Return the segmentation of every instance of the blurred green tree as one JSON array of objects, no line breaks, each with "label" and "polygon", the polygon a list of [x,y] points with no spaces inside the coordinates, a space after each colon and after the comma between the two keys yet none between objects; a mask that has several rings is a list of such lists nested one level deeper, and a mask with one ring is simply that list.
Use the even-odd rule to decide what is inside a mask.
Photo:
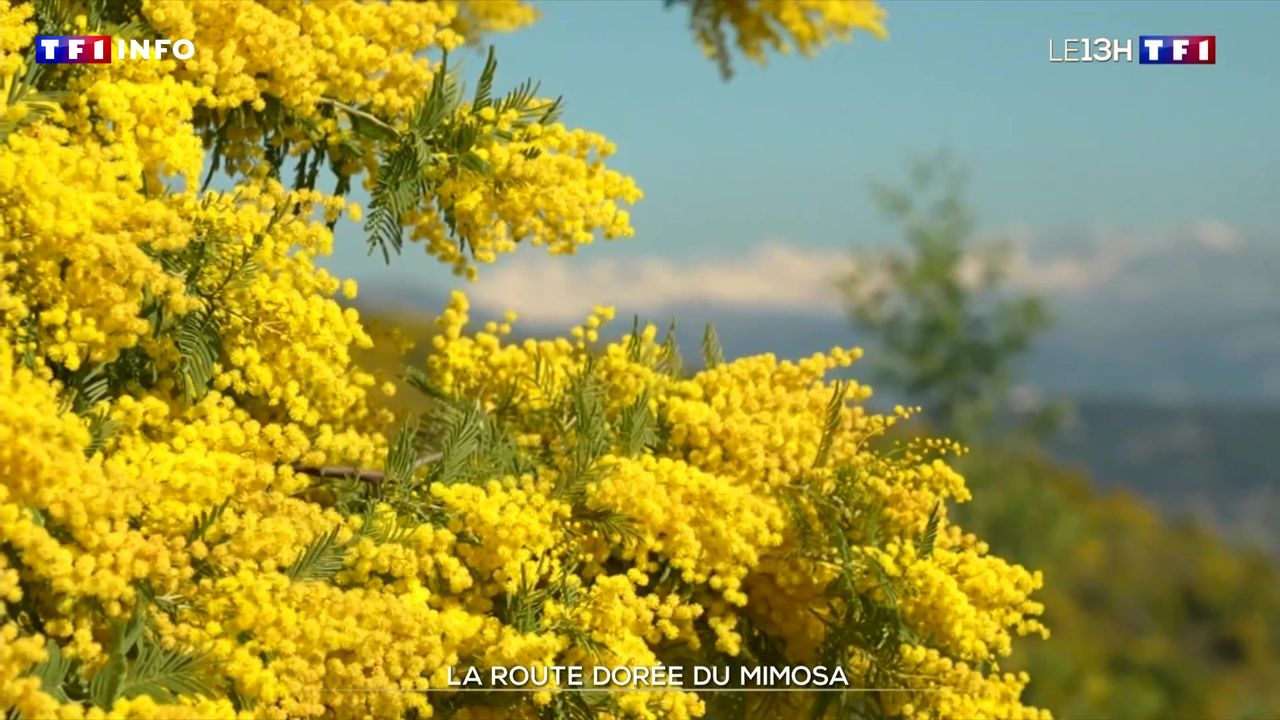
[{"label": "blurred green tree", "polygon": [[[959,440],[974,441],[997,429],[996,416],[1007,406],[1015,364],[1030,348],[1035,337],[1051,324],[1045,301],[1034,295],[1012,293],[1006,286],[1012,247],[1007,241],[976,241],[975,223],[966,198],[967,175],[948,153],[941,152],[912,161],[907,188],[874,183],[872,192],[880,208],[903,227],[906,248],[859,254],[852,269],[838,283],[854,325],[878,344],[873,371],[879,384],[894,387],[928,408],[932,423]],[[1055,428],[1063,408],[1049,403],[1018,426],[1042,436]]]}]

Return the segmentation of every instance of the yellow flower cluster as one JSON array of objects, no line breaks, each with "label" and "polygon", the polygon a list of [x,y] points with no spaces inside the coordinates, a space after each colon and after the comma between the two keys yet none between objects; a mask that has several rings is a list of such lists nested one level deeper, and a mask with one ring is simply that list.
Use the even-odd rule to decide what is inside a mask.
[{"label": "yellow flower cluster", "polygon": [[481,33],[511,31],[527,26],[537,20],[539,16],[538,10],[523,0],[484,0],[480,2],[449,2],[448,7],[457,7],[453,27],[470,41],[475,40]]},{"label": "yellow flower cluster", "polygon": [[[1009,655],[1013,636],[1046,632],[1036,620],[1043,608],[1028,597],[1042,584],[1041,576],[989,555],[986,546],[937,514],[931,548],[919,547],[935,507],[944,499],[968,500],[963,480],[938,454],[960,450],[950,443],[931,440],[909,444],[894,456],[871,449],[885,430],[911,413],[903,409],[888,417],[869,413],[858,404],[871,390],[851,382],[846,385],[830,431],[833,387],[821,379],[829,370],[849,366],[861,353],[838,349],[793,363],[766,356],[742,359],[680,379],[656,370],[653,361],[665,352],[652,325],[605,347],[591,348],[585,341],[601,323],[595,315],[575,334],[583,340],[502,342],[507,330],[492,325],[470,336],[465,333],[467,299],[457,292],[438,321],[437,351],[428,358],[428,375],[437,389],[473,399],[507,418],[513,432],[561,457],[572,452],[547,416],[555,413],[554,397],[571,389],[575,379],[588,370],[602,378],[605,415],[617,419],[642,398],[669,428],[664,443],[640,454],[608,453],[599,456],[600,477],[585,487],[585,507],[622,513],[632,524],[634,536],[584,545],[594,555],[573,577],[576,583],[629,582],[633,591],[665,603],[670,578],[695,588],[690,617],[704,617],[716,650],[734,656],[744,651],[742,627],[765,627],[785,643],[794,662],[813,662],[826,632],[820,616],[832,610],[833,557],[805,560],[800,521],[788,509],[786,499],[800,485],[835,493],[841,472],[853,473],[852,486],[863,499],[860,508],[883,507],[877,518],[883,537],[878,541],[850,527],[853,550],[893,584],[901,620],[936,654],[963,668]],[[1002,675],[969,671],[957,682],[948,664],[946,672],[917,673],[929,681],[903,686],[946,691],[915,695],[912,712],[924,717],[951,717],[956,708],[971,708],[980,715],[1005,702],[997,716],[1039,716],[1015,702],[1022,685]],[[546,549],[557,567],[573,562],[563,540],[546,538],[530,544]],[[863,572],[856,580],[868,595],[886,597],[874,573]],[[606,574],[608,562],[625,562],[625,573]],[[665,631],[682,638],[688,631],[674,626]],[[815,458],[825,452],[827,465],[815,467]],[[697,648],[704,639],[696,634],[688,639]],[[531,531],[508,528],[509,537]]]},{"label": "yellow flower cluster", "polygon": [[[504,664],[717,664],[779,648],[785,663],[815,663],[822,647],[834,648],[858,684],[891,683],[910,717],[1033,716],[1017,699],[1025,680],[984,669],[1009,653],[1012,635],[1038,632],[1037,575],[1001,560],[949,522],[942,503],[968,499],[963,480],[942,459],[952,445],[927,441],[886,452],[884,431],[910,414],[876,415],[863,407],[869,388],[825,379],[860,356],[840,348],[792,363],[761,355],[682,375],[653,325],[601,346],[612,309],[600,308],[564,338],[509,343],[512,315],[471,334],[465,295],[456,294],[440,316],[431,354],[412,380],[433,397],[427,419],[390,439],[374,376],[356,358],[375,341],[355,310],[339,303],[358,289],[315,265],[335,241],[324,221],[360,212],[340,197],[282,184],[281,159],[336,153],[339,177],[382,170],[378,133],[360,135],[357,120],[403,131],[439,69],[425,54],[532,21],[525,3],[189,2],[143,0],[141,21],[155,31],[196,41],[197,58],[55,70],[70,93],[37,122],[4,107],[0,190],[0,705],[29,717],[380,717],[458,709],[458,717],[527,717],[566,709],[567,695],[548,688],[499,711],[447,691],[448,672]],[[613,146],[597,134],[465,102],[440,127],[467,123],[478,132],[467,163],[431,166],[430,195],[402,220],[434,256],[465,273],[527,239],[556,253],[632,231],[623,205],[640,198],[633,181],[603,166]],[[781,23],[803,50],[877,15],[867,8],[817,10],[765,3],[730,17],[757,38],[756,10]],[[717,714],[712,700],[688,692],[619,692],[599,707],[600,717],[683,718]],[[69,28],[38,28],[25,2],[0,11],[0,70],[12,87],[35,32],[91,29],[86,14],[68,19]],[[872,631],[902,642],[872,647],[844,626],[855,602],[879,619]],[[213,152],[233,179],[230,191],[199,188]],[[175,685],[150,677],[162,655]]]},{"label": "yellow flower cluster", "polygon": [[905,673],[919,677],[935,679],[943,690],[925,703],[910,700],[909,693],[895,693],[888,697],[890,707],[904,718],[960,717],[999,718],[1013,720],[1049,720],[1050,714],[1045,710],[1020,706],[1017,700],[1029,681],[1026,673],[983,673],[971,663],[953,659],[931,647],[904,645],[899,651]]},{"label": "yellow flower cluster", "polygon": [[[23,52],[30,42],[36,28],[30,20],[34,12],[33,6],[26,4],[12,4],[0,11],[0,76],[8,77],[19,70],[23,64]],[[7,102],[9,94],[6,87],[6,92],[0,98],[0,102]],[[13,120],[18,118],[5,118]]]},{"label": "yellow flower cluster", "polygon": [[[475,278],[475,269],[470,260],[491,264],[499,254],[513,251],[522,238],[555,254],[572,254],[578,246],[592,243],[598,231],[607,239],[632,236],[629,215],[619,204],[637,202],[643,195],[632,179],[605,167],[603,161],[614,152],[614,146],[599,134],[566,128],[563,124],[513,126],[518,114],[512,110],[499,117],[491,106],[479,111],[485,132],[499,132],[512,138],[508,141],[490,140],[475,149],[475,154],[491,166],[490,173],[461,172],[442,178],[436,204],[415,218],[412,238],[424,241],[429,254],[453,266],[455,272]],[[471,251],[469,259],[452,235],[464,238]],[[452,233],[445,223],[446,210],[454,223]],[[564,193],[566,187],[581,189],[579,193]]]},{"label": "yellow flower cluster", "polygon": [[733,42],[746,58],[764,64],[769,50],[785,53],[797,50],[806,56],[811,56],[832,40],[849,41],[854,30],[862,30],[882,39],[887,34],[883,24],[886,11],[872,0],[692,0],[695,37],[708,56],[727,64],[727,46],[726,25],[733,30]]},{"label": "yellow flower cluster", "polygon": [[450,26],[458,16],[457,3],[393,3],[387,4],[246,2],[242,3],[188,2],[181,0],[144,0],[142,10],[147,21],[167,37],[192,39],[197,49],[196,56],[179,67],[176,78],[217,92],[208,100],[212,107],[230,109],[272,98],[288,105],[293,111],[316,118],[320,100],[326,97],[396,115],[412,107],[432,78],[431,64],[414,53],[429,47],[454,48],[464,40]]},{"label": "yellow flower cluster", "polygon": [[[190,123],[219,130],[217,145],[226,169],[255,176],[268,172],[264,143],[301,162],[326,152],[340,174],[377,170],[376,141],[360,133],[354,123],[373,117],[380,126],[404,129],[442,66],[423,51],[452,49],[484,32],[516,29],[536,19],[535,9],[517,1],[365,3],[348,0],[322,3],[264,2],[227,3],[145,0],[142,11],[148,24],[169,37],[192,39],[198,51],[191,60],[112,65],[110,71],[83,75],[77,88],[75,113],[83,133],[91,126],[132,155],[134,144],[146,170],[196,178],[201,166],[200,136],[180,127]],[[490,172],[461,171],[446,163],[432,170],[432,194],[408,221],[413,239],[423,241],[429,253],[474,278],[474,262],[487,263],[524,240],[567,254],[600,233],[609,239],[633,234],[625,205],[642,196],[632,180],[602,165],[615,148],[600,135],[559,125],[515,123],[524,108],[477,109],[481,134],[471,152],[492,167]],[[471,106],[462,105],[453,123],[471,120]]]},{"label": "yellow flower cluster", "polygon": [[[293,579],[288,568],[314,537],[336,527],[340,541],[354,540],[360,522],[297,497],[301,478],[280,464],[308,442],[254,423],[226,397],[212,393],[175,424],[168,405],[151,396],[117,400],[115,416],[124,428],[109,453],[83,457],[88,431],[74,414],[59,412],[56,387],[13,361],[12,347],[1,348],[0,385],[11,402],[0,419],[0,468],[4,468],[3,542],[18,551],[19,574],[6,597],[35,592],[61,599],[46,618],[45,632],[91,666],[105,661],[90,598],[124,613],[142,584],[183,599],[192,609],[157,616],[158,631],[173,642],[213,653],[234,692],[256,700],[255,713],[268,716],[391,714],[429,707],[425,694],[350,691],[440,687],[448,668],[479,664],[653,664],[679,645],[732,655],[745,652],[744,627],[767,627],[791,648],[793,662],[811,662],[808,624],[793,620],[830,607],[820,571],[801,558],[797,522],[784,506],[786,467],[803,464],[817,479],[832,477],[803,454],[819,452],[831,390],[819,381],[826,368],[848,364],[857,353],[839,352],[787,364],[768,357],[737,361],[681,379],[656,371],[651,360],[664,352],[650,327],[596,352],[610,420],[638,394],[649,393],[653,410],[671,425],[668,438],[636,453],[604,453],[578,507],[556,487],[570,468],[555,461],[535,473],[474,483],[434,484],[429,493],[447,520],[395,540],[357,539],[331,583]],[[975,670],[976,663],[1008,654],[1007,633],[1035,631],[1037,607],[1026,599],[1039,578],[991,557],[975,539],[944,523],[929,558],[915,551],[924,517],[895,531],[883,547],[858,546],[898,582],[903,622],[932,643],[900,653],[913,670],[904,676],[903,711],[914,717],[951,717],[956,713],[1037,718],[1016,702],[1024,680]],[[510,429],[566,456],[565,437],[552,425],[556,400],[593,361],[586,345],[564,340],[505,345],[496,327],[468,336],[465,299],[459,295],[445,312],[440,347],[429,359],[427,376],[494,409],[511,387],[542,393],[541,401],[511,406]],[[840,407],[841,427],[828,452],[833,464],[856,462],[878,474],[862,488],[869,494],[930,491],[932,499],[960,495],[962,480],[943,465],[869,459],[862,448],[892,421],[852,407]],[[629,693],[619,697],[619,712],[640,717],[693,717],[707,708],[692,694]],[[27,713],[50,707],[50,700],[21,675],[41,651],[30,634],[3,688]],[[533,626],[508,607],[525,589],[550,583],[568,588],[546,602]],[[736,437],[723,429],[746,414],[771,412],[791,418],[777,433]],[[184,519],[226,497],[232,505],[204,537],[191,542]],[[624,514],[632,530],[619,536],[578,521],[580,509]],[[176,712],[118,702],[117,714]]]}]

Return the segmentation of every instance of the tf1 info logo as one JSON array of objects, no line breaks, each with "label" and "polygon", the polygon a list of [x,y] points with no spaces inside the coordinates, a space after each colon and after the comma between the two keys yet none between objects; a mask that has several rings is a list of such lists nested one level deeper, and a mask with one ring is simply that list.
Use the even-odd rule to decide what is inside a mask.
[{"label": "tf1 info logo", "polygon": [[1136,48],[1132,39],[1123,40],[1110,38],[1067,38],[1060,42],[1050,39],[1049,46],[1049,62],[1132,62],[1136,52],[1140,64],[1173,65],[1195,65],[1216,64],[1216,35],[1153,35],[1139,37]]},{"label": "tf1 info logo", "polygon": [[108,64],[113,60],[160,59],[171,56],[183,61],[193,57],[195,50],[194,42],[186,39],[173,40],[165,39],[118,39],[113,45],[111,36],[36,36],[36,59],[38,64]]}]

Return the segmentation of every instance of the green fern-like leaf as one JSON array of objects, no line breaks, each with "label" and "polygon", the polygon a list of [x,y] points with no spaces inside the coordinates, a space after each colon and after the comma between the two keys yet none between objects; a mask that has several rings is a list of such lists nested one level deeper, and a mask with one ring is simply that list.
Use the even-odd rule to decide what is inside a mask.
[{"label": "green fern-like leaf", "polygon": [[326,580],[332,577],[343,568],[346,549],[345,545],[338,541],[339,528],[335,526],[332,530],[319,536],[304,549],[286,571],[286,575],[296,581],[311,580]]},{"label": "green fern-like leaf", "polygon": [[130,663],[119,687],[118,697],[133,698],[146,695],[165,703],[173,703],[180,696],[215,696],[215,687],[211,677],[212,664],[206,655],[186,653],[180,650],[165,648],[150,640],[140,642],[137,658]]},{"label": "green fern-like leaf", "polygon": [[576,532],[587,534],[595,533],[598,537],[614,540],[628,541],[639,537],[639,532],[633,520],[624,514],[615,510],[607,508],[588,508],[579,506],[574,508],[572,516],[577,526]]},{"label": "green fern-like leaf", "polygon": [[661,346],[661,351],[657,365],[658,370],[674,378],[679,378],[683,371],[683,360],[680,354],[676,339],[677,320],[673,318],[669,326]]},{"label": "green fern-like leaf", "polygon": [[604,387],[593,371],[592,364],[589,360],[587,365],[579,376],[574,379],[570,386],[568,395],[569,405],[569,422],[574,433],[578,439],[581,450],[589,460],[594,460],[608,451],[604,406],[603,401]]},{"label": "green fern-like leaf", "polygon": [[562,402],[560,430],[570,447],[568,466],[559,474],[553,492],[558,498],[579,498],[589,483],[596,477],[599,459],[608,452],[610,446],[603,402],[603,386],[594,373],[593,363],[589,359],[581,373],[572,378]]},{"label": "green fern-like leaf", "polygon": [[398,543],[407,538],[413,531],[413,525],[403,522],[399,516],[392,510],[378,510],[376,504],[370,504],[362,516],[361,526],[357,532],[357,536],[371,539],[380,544]]},{"label": "green fern-like leaf", "polygon": [[713,324],[707,323],[702,342],[702,351],[704,363],[707,368],[715,368],[724,362],[723,350]]},{"label": "green fern-like leaf", "polygon": [[464,168],[478,174],[487,175],[491,173],[492,169],[488,162],[471,150],[467,150],[461,154],[459,164]]},{"label": "green fern-like leaf", "polygon": [[898,597],[896,588],[891,577],[876,557],[869,555],[864,555],[864,559],[880,583],[879,588],[886,598],[886,602],[889,607],[896,607],[898,601]]},{"label": "green fern-like leaf", "polygon": [[485,64],[479,77],[472,105],[474,111],[491,105],[494,78],[496,71],[496,54],[494,46],[489,45]]},{"label": "green fern-like leaf", "polygon": [[633,317],[633,329],[628,337],[627,348],[627,352],[628,360],[633,363],[640,363],[642,355],[642,344],[640,320],[638,315]]},{"label": "green fern-like leaf", "polygon": [[124,656],[131,652],[142,637],[149,623],[149,619],[145,607],[139,606],[127,620],[113,622],[113,643],[110,650],[110,654]]},{"label": "green fern-like leaf", "polygon": [[596,639],[590,631],[566,620],[562,620],[551,625],[547,630],[567,637],[571,647],[584,651],[593,661],[599,662],[604,656],[608,649],[607,645]]},{"label": "green fern-like leaf", "polygon": [[551,124],[559,121],[563,112],[564,105],[562,96],[558,96],[556,99],[535,110],[540,114],[536,121],[543,125]]},{"label": "green fern-like leaf", "polygon": [[449,67],[449,57],[446,51],[442,57],[441,65],[433,76],[432,85],[425,99],[414,111],[410,125],[415,135],[421,138],[427,138],[457,109],[460,97],[459,83]]},{"label": "green fern-like leaf", "polygon": [[90,458],[102,450],[119,429],[119,423],[104,413],[97,413],[89,417],[90,442],[85,446],[85,456]]},{"label": "green fern-like leaf", "polygon": [[447,399],[446,395],[438,388],[433,385],[425,372],[418,368],[413,366],[404,367],[403,377],[406,383],[427,397],[436,400],[443,400]]},{"label": "green fern-like leaf", "polygon": [[24,112],[15,119],[9,120],[0,120],[0,143],[4,142],[8,136],[36,123],[54,113],[69,96],[68,91],[46,88],[48,78],[46,71],[47,66],[40,65],[34,61],[34,56],[30,54],[25,63],[25,71],[20,74],[16,73],[0,82],[0,87],[8,87],[6,107],[13,108],[21,108]]},{"label": "green fern-like leaf", "polygon": [[541,348],[537,348],[534,352],[532,363],[533,367],[529,380],[538,391],[543,398],[555,398],[559,392],[559,385],[558,374],[553,365],[546,360]]},{"label": "green fern-like leaf", "polygon": [[380,249],[385,261],[389,264],[392,254],[400,254],[403,246],[403,217],[417,206],[426,191],[426,168],[420,161],[411,145],[403,143],[383,155],[371,195],[370,214],[365,227],[371,251]]},{"label": "green fern-like leaf", "polygon": [[530,122],[538,122],[542,124],[554,123],[559,117],[563,108],[562,98],[558,97],[554,100],[539,104],[535,102],[540,89],[540,84],[531,79],[527,79],[497,103],[497,109],[500,114],[514,111],[519,114],[518,124],[526,124]]},{"label": "green fern-like leaf", "polygon": [[394,130],[372,116],[363,108],[356,108],[359,112],[348,113],[351,123],[352,130],[361,136],[378,142],[391,142],[396,140],[398,136]]},{"label": "green fern-like leaf", "polygon": [[441,458],[435,467],[435,478],[441,482],[450,483],[465,479],[467,467],[480,450],[485,430],[485,419],[482,411],[476,403],[466,403],[462,408],[446,406],[442,408],[444,435],[441,451]]},{"label": "green fern-like leaf", "polygon": [[217,523],[230,504],[230,497],[215,507],[202,511],[193,521],[191,530],[187,533],[187,542],[192,543],[204,539],[213,525]]},{"label": "green fern-like leaf", "polygon": [[0,120],[0,143],[4,142],[9,136],[18,132],[24,128],[35,124],[54,113],[59,104],[66,98],[66,94],[62,92],[50,91],[46,92],[27,92],[21,101],[11,104],[10,107],[22,107],[26,112],[15,120]]},{"label": "green fern-like leaf", "polygon": [[158,595],[151,591],[148,598],[149,602],[162,612],[171,618],[175,618],[182,612],[197,609],[187,598],[179,594]]},{"label": "green fern-like leaf", "polygon": [[[447,52],[433,78],[431,88],[426,97],[411,113],[408,132],[398,136],[390,147],[383,152],[371,197],[369,217],[365,225],[370,251],[379,250],[388,264],[393,254],[399,255],[403,247],[403,219],[406,214],[418,207],[427,192],[427,176],[435,151],[441,150],[442,138],[436,137],[443,124],[456,113],[460,102],[459,84],[449,68]],[[487,84],[492,86],[492,70],[489,70]],[[469,144],[464,150],[472,149]]]},{"label": "green fern-like leaf", "polygon": [[127,657],[142,637],[150,621],[144,607],[140,607],[126,620],[119,620],[111,622],[112,640],[109,649],[107,662],[94,674],[89,683],[89,698],[94,705],[109,710],[120,696],[120,690],[128,669]]},{"label": "green fern-like leaf", "polygon": [[415,441],[419,433],[419,429],[417,423],[411,420],[401,427],[389,448],[385,468],[385,485],[397,485],[409,482],[412,478],[417,453]]},{"label": "green fern-like leaf", "polygon": [[815,537],[811,513],[807,504],[803,503],[797,495],[792,493],[781,494],[781,500],[791,516],[792,521],[791,525],[795,528],[802,543],[806,546],[812,546]]},{"label": "green fern-like leaf", "polygon": [[237,712],[251,711],[255,709],[257,704],[256,698],[243,692],[234,681],[230,681],[228,685],[228,696]]},{"label": "green fern-like leaf", "polygon": [[635,401],[621,412],[618,423],[619,444],[623,453],[628,456],[635,456],[658,441],[657,424],[649,407],[650,399],[649,393],[646,389],[638,395]]},{"label": "green fern-like leaf", "polygon": [[70,410],[80,415],[86,415],[100,402],[110,396],[112,391],[111,378],[107,366],[100,364],[85,364],[73,372],[55,370],[55,376],[62,380],[66,391],[62,404],[63,411]]},{"label": "green fern-like leaf", "polygon": [[537,96],[540,85],[531,79],[527,79],[507,94],[498,104],[497,110],[501,113],[511,111],[520,111],[528,107]]},{"label": "green fern-like leaf", "polygon": [[119,689],[127,668],[124,656],[113,655],[108,660],[97,672],[89,682],[89,698],[92,703],[99,708],[108,709],[112,707],[119,696]]},{"label": "green fern-like leaf", "polygon": [[30,674],[40,678],[42,691],[64,703],[72,702],[64,687],[74,662],[62,653],[61,648],[53,639],[49,639],[46,644],[46,659],[35,666]]},{"label": "green fern-like leaf", "polygon": [[496,605],[497,614],[504,622],[522,633],[535,632],[541,624],[542,614],[548,595],[546,588],[536,587],[542,571],[540,566],[531,582],[523,563],[521,567],[521,579],[514,592],[505,593],[499,599]]},{"label": "green fern-like leaf", "polygon": [[177,370],[184,399],[189,404],[193,404],[203,398],[207,393],[221,353],[221,342],[213,315],[207,310],[195,310],[183,316],[175,334],[174,340],[180,355]]},{"label": "green fern-like leaf", "polygon": [[924,532],[917,545],[917,553],[920,558],[927,558],[931,556],[933,552],[939,526],[942,504],[940,500],[935,505],[931,512]]},{"label": "green fern-like leaf", "polygon": [[723,80],[727,81],[732,77],[731,44],[725,29],[726,20],[722,4],[713,0],[687,0],[690,5],[690,24],[699,39],[710,46],[712,57],[716,62]]},{"label": "green fern-like leaf", "polygon": [[848,385],[842,381],[836,381],[825,417],[823,431],[818,450],[814,463],[814,468],[820,468],[826,465],[836,435],[839,430],[846,392]]}]

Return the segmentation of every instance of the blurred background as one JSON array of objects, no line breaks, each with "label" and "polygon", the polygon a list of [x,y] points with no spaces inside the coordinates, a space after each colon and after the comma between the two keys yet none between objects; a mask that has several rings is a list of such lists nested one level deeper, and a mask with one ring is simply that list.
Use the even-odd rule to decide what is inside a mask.
[{"label": "blurred background", "polygon": [[[890,39],[829,48],[812,61],[783,57],[764,70],[739,60],[727,84],[689,41],[686,13],[657,2],[543,2],[540,24],[499,39],[499,87],[538,77],[546,94],[566,96],[566,123],[602,132],[619,146],[611,165],[636,177],[647,196],[632,212],[638,236],[559,259],[526,247],[464,284],[412,247],[391,268],[367,254],[358,227],[341,225],[331,271],[361,281],[360,309],[366,316],[414,327],[424,339],[450,288],[466,287],[480,321],[516,308],[525,335],[561,334],[599,304],[617,306],[620,336],[634,315],[665,325],[675,316],[683,346],[695,349],[707,322],[714,323],[728,357],[761,352],[797,358],[841,344],[869,350],[852,374],[875,384],[874,407],[906,402],[925,406],[918,428],[950,433],[975,449],[963,463],[976,499],[961,510],[963,521],[1006,557],[1045,571],[1050,640],[1023,643],[1012,665],[1032,671],[1029,700],[1065,718],[1280,718],[1280,463],[1272,450],[1280,437],[1280,223],[1272,213],[1280,190],[1280,143],[1277,139],[1280,3],[1246,2],[888,2]],[[1217,65],[1192,67],[1048,62],[1049,40],[1104,37],[1135,41],[1142,34],[1216,34]],[[463,59],[472,73],[483,63],[479,55]]]}]

